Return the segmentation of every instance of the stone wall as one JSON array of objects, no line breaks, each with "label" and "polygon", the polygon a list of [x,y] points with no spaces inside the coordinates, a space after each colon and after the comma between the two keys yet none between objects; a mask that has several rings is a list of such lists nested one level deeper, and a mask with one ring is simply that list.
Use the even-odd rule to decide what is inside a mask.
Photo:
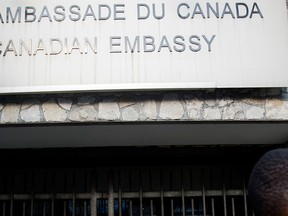
[{"label": "stone wall", "polygon": [[229,89],[223,90],[205,90],[162,92],[154,92],[104,93],[60,94],[42,95],[0,96],[0,124],[52,123],[94,122],[121,122],[140,121],[144,122],[151,121],[276,121],[288,121],[288,94],[280,89]]}]

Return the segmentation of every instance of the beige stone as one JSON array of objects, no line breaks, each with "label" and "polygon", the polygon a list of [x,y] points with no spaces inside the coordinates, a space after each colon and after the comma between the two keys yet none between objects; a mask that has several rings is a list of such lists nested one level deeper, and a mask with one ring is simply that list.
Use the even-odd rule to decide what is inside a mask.
[{"label": "beige stone", "polygon": [[42,105],[43,113],[44,113],[44,117],[47,122],[64,122],[67,118],[67,112],[59,106],[58,105],[55,101],[56,100],[52,99]]},{"label": "beige stone", "polygon": [[265,104],[265,100],[264,100],[260,98],[249,98],[247,99],[243,99],[242,102],[247,104],[250,105],[257,106],[261,106]]},{"label": "beige stone", "polygon": [[6,104],[4,108],[2,108],[1,123],[16,123],[18,122],[20,107],[20,105],[16,104]]},{"label": "beige stone", "polygon": [[266,103],[266,119],[269,120],[287,120],[288,118],[288,101],[282,101],[279,99],[268,99]]},{"label": "beige stone", "polygon": [[153,120],[157,119],[157,107],[156,102],[152,100],[147,100],[149,101],[145,101],[141,103],[140,110],[140,119],[143,120]]}]

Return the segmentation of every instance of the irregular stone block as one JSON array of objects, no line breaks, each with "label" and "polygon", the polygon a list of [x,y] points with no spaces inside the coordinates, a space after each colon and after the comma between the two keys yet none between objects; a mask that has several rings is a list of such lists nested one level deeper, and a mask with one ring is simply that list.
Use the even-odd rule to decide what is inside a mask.
[{"label": "irregular stone block", "polygon": [[265,109],[262,107],[253,106],[251,107],[250,108],[246,110],[246,119],[251,120],[260,120],[264,118],[265,114]]},{"label": "irregular stone block", "polygon": [[120,110],[118,104],[114,101],[113,101],[106,100],[99,103],[99,108],[98,119],[101,120],[116,120],[120,119]]},{"label": "irregular stone block", "polygon": [[244,110],[242,106],[241,107],[241,103],[236,102],[227,107],[224,107],[223,112],[223,117],[222,115],[223,120],[241,120],[245,118]]},{"label": "irregular stone block", "polygon": [[165,95],[161,103],[160,108],[160,112],[159,117],[162,119],[169,120],[178,120],[182,118],[184,114],[184,109],[180,101],[177,97],[176,95]]},{"label": "irregular stone block", "polygon": [[267,120],[287,120],[288,118],[288,102],[287,100],[273,99],[268,99],[266,102],[266,116]]},{"label": "irregular stone block", "polygon": [[202,114],[204,103],[204,102],[198,99],[193,99],[191,100],[186,100],[186,105],[187,117],[192,120],[200,120],[202,118]]},{"label": "irregular stone block", "polygon": [[6,104],[4,108],[2,108],[1,123],[16,123],[18,122],[20,107],[20,105],[16,104]]},{"label": "irregular stone block", "polygon": [[76,107],[72,109],[70,114],[69,116],[69,120],[77,122],[81,122],[88,121],[88,122],[95,121],[97,116],[97,112],[94,107],[95,106],[89,105],[86,106]]},{"label": "irregular stone block", "polygon": [[203,119],[206,120],[220,120],[221,118],[221,110],[217,108],[213,108],[210,107],[206,108],[205,108],[203,112]]},{"label": "irregular stone block", "polygon": [[67,112],[58,105],[54,99],[52,99],[42,105],[43,113],[44,113],[44,117],[47,122],[65,122],[65,121],[67,118]]},{"label": "irregular stone block", "polygon": [[127,121],[134,121],[138,120],[139,116],[139,113],[132,107],[128,107],[124,109],[122,113],[122,120]]},{"label": "irregular stone block", "polygon": [[34,105],[30,107],[30,108],[22,110],[20,113],[20,116],[23,121],[28,123],[33,122],[33,123],[40,122],[41,120],[40,106],[38,105]]},{"label": "irregular stone block", "polygon": [[147,100],[147,101],[142,102],[140,108],[140,119],[143,120],[153,120],[157,119],[157,106],[155,101],[151,100]]}]

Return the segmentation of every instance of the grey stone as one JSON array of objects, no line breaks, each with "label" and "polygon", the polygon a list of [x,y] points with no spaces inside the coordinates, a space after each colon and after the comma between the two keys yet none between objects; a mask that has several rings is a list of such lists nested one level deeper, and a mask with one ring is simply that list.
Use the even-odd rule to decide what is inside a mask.
[{"label": "grey stone", "polygon": [[25,109],[20,112],[20,116],[23,121],[26,122],[34,122],[34,123],[42,121],[41,120],[40,106],[38,105],[34,105],[29,108]]},{"label": "grey stone", "polygon": [[68,111],[72,110],[71,109],[72,105],[72,100],[69,98],[59,98],[58,100],[58,104],[61,105],[59,106]]},{"label": "grey stone", "polygon": [[0,112],[4,107],[4,105],[0,104]]},{"label": "grey stone", "polygon": [[177,97],[176,95],[165,95],[161,103],[160,108],[160,112],[159,116],[161,119],[170,120],[177,120],[182,118],[184,114],[184,109],[181,103]]},{"label": "grey stone", "polygon": [[143,120],[153,120],[157,119],[157,106],[155,101],[151,100],[147,100],[147,101],[142,102],[140,108],[140,119]]},{"label": "grey stone", "polygon": [[115,120],[120,119],[120,110],[118,104],[114,101],[113,101],[106,100],[99,103],[99,108],[98,119],[101,120]]},{"label": "grey stone", "polygon": [[242,111],[235,113],[235,117],[234,120],[244,120],[245,118],[244,112],[243,111],[241,112]]},{"label": "grey stone", "polygon": [[249,120],[260,120],[264,118],[265,114],[265,109],[262,107],[252,106],[252,107],[246,110],[246,118]]},{"label": "grey stone", "polygon": [[95,106],[89,105],[85,106],[84,106],[72,108],[71,112],[69,116],[69,119],[72,121],[79,122],[90,121],[95,121],[95,120],[97,116],[97,112],[94,107]]},{"label": "grey stone", "polygon": [[139,114],[134,108],[130,106],[130,107],[125,108],[122,113],[122,119],[125,121],[134,121],[138,120],[139,116]]},{"label": "grey stone", "polygon": [[206,120],[220,120],[221,118],[221,113],[220,109],[216,108],[208,107],[209,108],[205,108],[203,112],[203,119]]},{"label": "grey stone", "polygon": [[242,108],[241,103],[237,103],[239,102],[235,103],[234,103],[227,107],[224,107],[222,115],[223,120],[240,120],[245,118],[243,106]]},{"label": "grey stone", "polygon": [[44,113],[44,117],[47,122],[65,122],[65,121],[67,118],[67,112],[59,106],[58,105],[55,101],[56,100],[52,99],[42,105],[43,113]]},{"label": "grey stone", "polygon": [[187,114],[188,118],[194,120],[199,120],[203,117],[201,115],[204,104],[204,102],[200,100],[196,99],[192,99],[194,100],[186,100],[185,103],[186,101],[186,106]]},{"label": "grey stone", "polygon": [[4,108],[2,108],[1,123],[18,123],[19,113],[20,109],[20,105],[16,104],[6,104]]}]

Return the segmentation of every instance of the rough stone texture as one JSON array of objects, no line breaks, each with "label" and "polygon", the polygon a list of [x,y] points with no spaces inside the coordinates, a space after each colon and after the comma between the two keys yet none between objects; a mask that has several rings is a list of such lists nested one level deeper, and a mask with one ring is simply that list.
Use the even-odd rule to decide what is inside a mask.
[{"label": "rough stone texture", "polygon": [[209,108],[211,107],[204,109],[203,118],[205,120],[220,120],[221,118],[221,110],[217,108]]},{"label": "rough stone texture", "polygon": [[198,99],[193,99],[191,100],[187,100],[185,101],[186,103],[187,117],[190,119],[195,120],[199,120],[201,119],[202,109],[204,105],[204,102]]},{"label": "rough stone texture", "polygon": [[139,116],[139,114],[134,108],[130,106],[130,107],[125,108],[122,113],[122,120],[125,121],[134,121],[138,120]]},{"label": "rough stone texture", "polygon": [[264,118],[265,113],[265,109],[262,107],[253,106],[251,107],[250,108],[246,110],[246,118],[252,120],[260,120]]},{"label": "rough stone texture", "polygon": [[15,123],[19,122],[19,117],[20,105],[16,104],[6,104],[2,110],[1,120],[0,122],[3,123]]},{"label": "rough stone texture", "polygon": [[37,95],[14,95],[0,96],[0,124],[51,123],[93,122],[113,122],[138,121],[142,122],[155,121],[242,121],[288,121],[288,95],[287,90],[275,89],[218,89],[216,90],[197,90],[191,91],[159,92],[129,92],[113,94],[114,93],[96,93]]},{"label": "rough stone texture", "polygon": [[242,108],[241,103],[237,102],[239,103],[234,103],[224,108],[223,111],[222,119],[225,120],[243,120],[245,117],[243,107]]},{"label": "rough stone texture", "polygon": [[41,121],[40,106],[38,105],[34,105],[26,109],[22,110],[21,110],[20,114],[20,118],[25,122],[30,123],[36,123]]},{"label": "rough stone texture", "polygon": [[161,103],[160,108],[160,112],[159,117],[164,120],[177,120],[181,119],[184,113],[184,109],[181,103],[177,97],[177,95],[165,95]]},{"label": "rough stone texture", "polygon": [[281,100],[277,98],[278,99],[273,99],[267,100],[266,105],[266,116],[268,119],[283,120],[287,120],[288,118],[288,101],[286,100]]},{"label": "rough stone texture", "polygon": [[66,121],[67,116],[68,116],[66,111],[59,106],[55,101],[56,100],[52,99],[47,102],[43,104],[42,109],[43,107],[44,118],[45,118],[47,122],[61,122]]},{"label": "rough stone texture", "polygon": [[142,102],[140,108],[140,120],[156,120],[157,118],[157,106],[155,101],[151,100],[147,100],[147,101]]},{"label": "rough stone texture", "polygon": [[119,120],[120,118],[120,108],[117,102],[116,101],[104,100],[103,101],[99,103],[99,108],[98,119],[101,120],[109,120],[107,121]]},{"label": "rough stone texture", "polygon": [[74,122],[83,122],[87,121],[88,122],[95,121],[97,116],[97,112],[94,107],[95,106],[89,105],[85,106],[77,107],[72,108],[71,112],[69,116],[69,120],[73,121]]}]

